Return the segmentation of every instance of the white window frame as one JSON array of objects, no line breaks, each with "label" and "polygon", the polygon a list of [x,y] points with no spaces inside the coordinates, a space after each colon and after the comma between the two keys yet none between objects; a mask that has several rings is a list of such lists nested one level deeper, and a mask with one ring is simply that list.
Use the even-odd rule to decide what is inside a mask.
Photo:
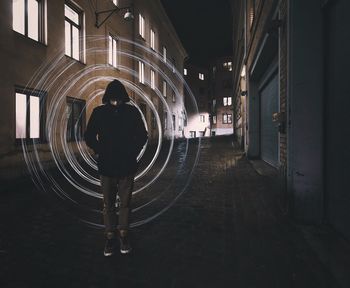
[{"label": "white window frame", "polygon": [[232,106],[232,97],[227,97],[227,106]]},{"label": "white window frame", "polygon": [[187,68],[184,68],[184,74],[185,76],[188,75],[188,72]]},{"label": "white window frame", "polygon": [[118,4],[119,0],[112,0],[112,1],[115,6],[119,6],[119,2]]},{"label": "white window frame", "polygon": [[199,73],[199,79],[203,81],[205,78],[203,73]]},{"label": "white window frame", "polygon": [[143,84],[145,84],[145,64],[141,61],[139,61],[139,82]]},{"label": "white window frame", "polygon": [[139,17],[139,34],[144,40],[145,38],[145,19],[144,17],[140,12]]},{"label": "white window frame", "polygon": [[227,105],[228,101],[228,97],[223,97],[223,106],[228,106],[228,103]]}]

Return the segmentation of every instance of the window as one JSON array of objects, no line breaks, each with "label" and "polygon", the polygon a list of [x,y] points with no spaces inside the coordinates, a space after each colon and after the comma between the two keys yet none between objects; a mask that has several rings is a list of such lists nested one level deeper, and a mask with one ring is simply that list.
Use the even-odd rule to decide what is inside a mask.
[{"label": "window", "polygon": [[167,50],[165,46],[163,46],[163,60],[166,64],[167,60]]},{"label": "window", "polygon": [[200,122],[205,123],[205,116],[204,115],[200,115]]},{"label": "window", "polygon": [[172,102],[175,103],[176,101],[176,96],[175,91],[172,91]]},{"label": "window", "polygon": [[167,97],[167,83],[164,79],[163,81],[163,96],[166,97]]},{"label": "window", "polygon": [[216,99],[214,99],[212,100],[213,104],[212,103],[213,106],[213,110],[217,109],[216,108]]},{"label": "window", "polygon": [[13,30],[34,40],[40,42],[44,43],[45,41],[45,17],[44,0],[12,0],[13,16]]},{"label": "window", "polygon": [[224,64],[223,62],[223,67],[229,71],[232,71],[232,62],[225,62]]},{"label": "window", "polygon": [[145,21],[144,17],[140,14],[139,15],[139,33],[142,38],[145,38]]},{"label": "window", "polygon": [[217,123],[217,117],[218,116],[214,115],[212,117],[212,123],[215,124]]},{"label": "window", "polygon": [[204,74],[203,73],[199,73],[199,78],[200,80],[204,80]]},{"label": "window", "polygon": [[82,43],[82,28],[81,24],[82,20],[82,12],[75,7],[71,6],[71,4],[65,4],[65,54],[68,56],[73,58],[77,60],[83,60],[80,54]]},{"label": "window", "polygon": [[178,118],[178,131],[182,131],[183,129],[183,119],[180,115]]},{"label": "window", "polygon": [[176,71],[176,62],[175,58],[172,58],[172,72],[175,73]]},{"label": "window", "polygon": [[151,49],[155,50],[155,33],[153,29],[151,29],[150,37],[150,41]]},{"label": "window", "polygon": [[190,131],[190,137],[192,138],[196,138],[196,131]]},{"label": "window", "polygon": [[185,67],[184,69],[184,75],[186,76],[188,73],[188,71]]},{"label": "window", "polygon": [[16,119],[16,139],[36,139],[43,140],[43,121],[44,117],[41,117],[43,108],[43,100],[46,96],[46,92],[24,89],[16,89],[15,95]]},{"label": "window", "polygon": [[232,97],[223,97],[223,106],[231,106],[232,104]]},{"label": "window", "polygon": [[83,132],[85,129],[84,125],[85,123],[85,110],[86,102],[83,100],[70,97],[67,97],[67,109],[66,113],[67,117],[67,133],[66,131],[67,142],[78,140],[79,141],[83,140]]},{"label": "window", "polygon": [[117,67],[117,60],[118,42],[116,38],[111,35],[110,34],[108,39],[109,43],[109,52],[108,63],[114,67]]},{"label": "window", "polygon": [[113,4],[116,6],[118,6],[118,0],[113,0]]},{"label": "window", "polygon": [[139,82],[143,84],[145,83],[145,76],[144,78],[145,71],[145,67],[143,62],[139,61]]},{"label": "window", "polygon": [[168,122],[167,116],[167,112],[164,112],[164,129],[167,129],[167,120]]},{"label": "window", "polygon": [[230,114],[224,113],[223,116],[223,124],[231,124],[232,122],[232,114]]},{"label": "window", "polygon": [[150,73],[151,77],[151,89],[155,90],[156,85],[155,84],[155,71],[151,69],[151,75]]},{"label": "window", "polygon": [[172,118],[173,129],[175,132],[176,126],[176,117],[173,113]]}]

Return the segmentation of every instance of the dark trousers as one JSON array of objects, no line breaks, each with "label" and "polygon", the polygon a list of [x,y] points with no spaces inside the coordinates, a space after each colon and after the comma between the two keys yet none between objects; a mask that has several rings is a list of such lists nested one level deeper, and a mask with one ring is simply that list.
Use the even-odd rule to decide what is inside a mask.
[{"label": "dark trousers", "polygon": [[[106,237],[109,239],[116,237],[117,230],[128,230],[129,226],[129,221],[130,207],[133,187],[134,181],[134,175],[130,175],[123,177],[114,177],[100,176],[103,196],[103,211],[105,230]],[[117,193],[118,193],[120,199],[119,214],[119,221],[117,221],[116,201]]]}]

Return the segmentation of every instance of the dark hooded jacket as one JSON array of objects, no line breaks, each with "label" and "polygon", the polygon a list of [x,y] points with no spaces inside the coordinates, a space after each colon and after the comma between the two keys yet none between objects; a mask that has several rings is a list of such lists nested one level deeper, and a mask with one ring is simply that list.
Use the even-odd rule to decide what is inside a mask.
[{"label": "dark hooded jacket", "polygon": [[[135,107],[125,103],[129,98],[126,93],[125,89],[118,87],[123,84],[114,83],[114,89],[109,89],[116,80],[108,84],[103,100],[106,104],[96,107],[93,111],[89,120],[85,134],[85,139],[86,143],[98,156],[98,166],[99,174],[105,176],[127,176],[136,173],[137,169],[137,156],[147,141],[147,133],[139,111]],[[109,103],[110,98],[118,100],[118,105],[114,106]]]}]

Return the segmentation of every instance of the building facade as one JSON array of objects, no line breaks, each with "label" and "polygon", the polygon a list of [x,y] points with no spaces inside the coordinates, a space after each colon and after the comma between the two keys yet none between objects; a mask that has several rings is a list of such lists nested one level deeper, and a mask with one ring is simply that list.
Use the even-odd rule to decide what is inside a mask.
[{"label": "building facade", "polygon": [[211,136],[222,135],[228,135],[233,134],[233,101],[232,103],[233,95],[233,89],[232,74],[233,68],[232,57],[220,57],[211,63],[210,80],[210,103],[211,125]]},{"label": "building facade", "polygon": [[[33,157],[39,158],[42,165],[50,165],[53,161],[52,156],[53,150],[59,155],[64,154],[65,146],[69,146],[75,151],[79,151],[83,138],[83,132],[87,121],[93,108],[100,104],[104,89],[112,79],[120,79],[127,88],[133,102],[142,112],[151,140],[155,142],[162,138],[183,137],[184,115],[185,114],[182,77],[183,63],[187,55],[174,29],[159,0],[145,1],[110,0],[90,1],[13,0],[1,2],[0,7],[3,12],[0,29],[2,40],[0,58],[4,68],[0,70],[1,83],[0,87],[3,98],[0,115],[1,123],[0,130],[1,176],[5,178],[15,176],[26,171],[25,161]],[[126,21],[123,17],[125,12],[130,12],[134,15],[133,21]]]},{"label": "building facade", "polygon": [[[208,108],[209,100],[209,76],[208,69],[199,67],[195,65],[191,64],[185,64],[184,77],[193,95],[190,95],[188,90],[185,93],[185,103],[187,114],[187,118],[185,130],[185,137],[187,138],[206,137],[210,136],[210,112]],[[199,108],[197,112],[196,106]]]},{"label": "building facade", "polygon": [[234,101],[234,123],[238,138],[249,157],[262,159],[280,171],[282,207],[288,211],[298,220],[308,223],[328,223],[350,240],[350,216],[349,211],[350,199],[346,179],[350,172],[347,164],[350,159],[348,144],[350,137],[349,128],[345,123],[346,110],[349,105],[347,81],[347,68],[350,63],[349,51],[350,41],[346,13],[349,9],[350,1],[342,0],[309,1],[293,0],[249,0],[245,1],[231,1],[234,18],[234,69],[233,73],[235,94]]}]

